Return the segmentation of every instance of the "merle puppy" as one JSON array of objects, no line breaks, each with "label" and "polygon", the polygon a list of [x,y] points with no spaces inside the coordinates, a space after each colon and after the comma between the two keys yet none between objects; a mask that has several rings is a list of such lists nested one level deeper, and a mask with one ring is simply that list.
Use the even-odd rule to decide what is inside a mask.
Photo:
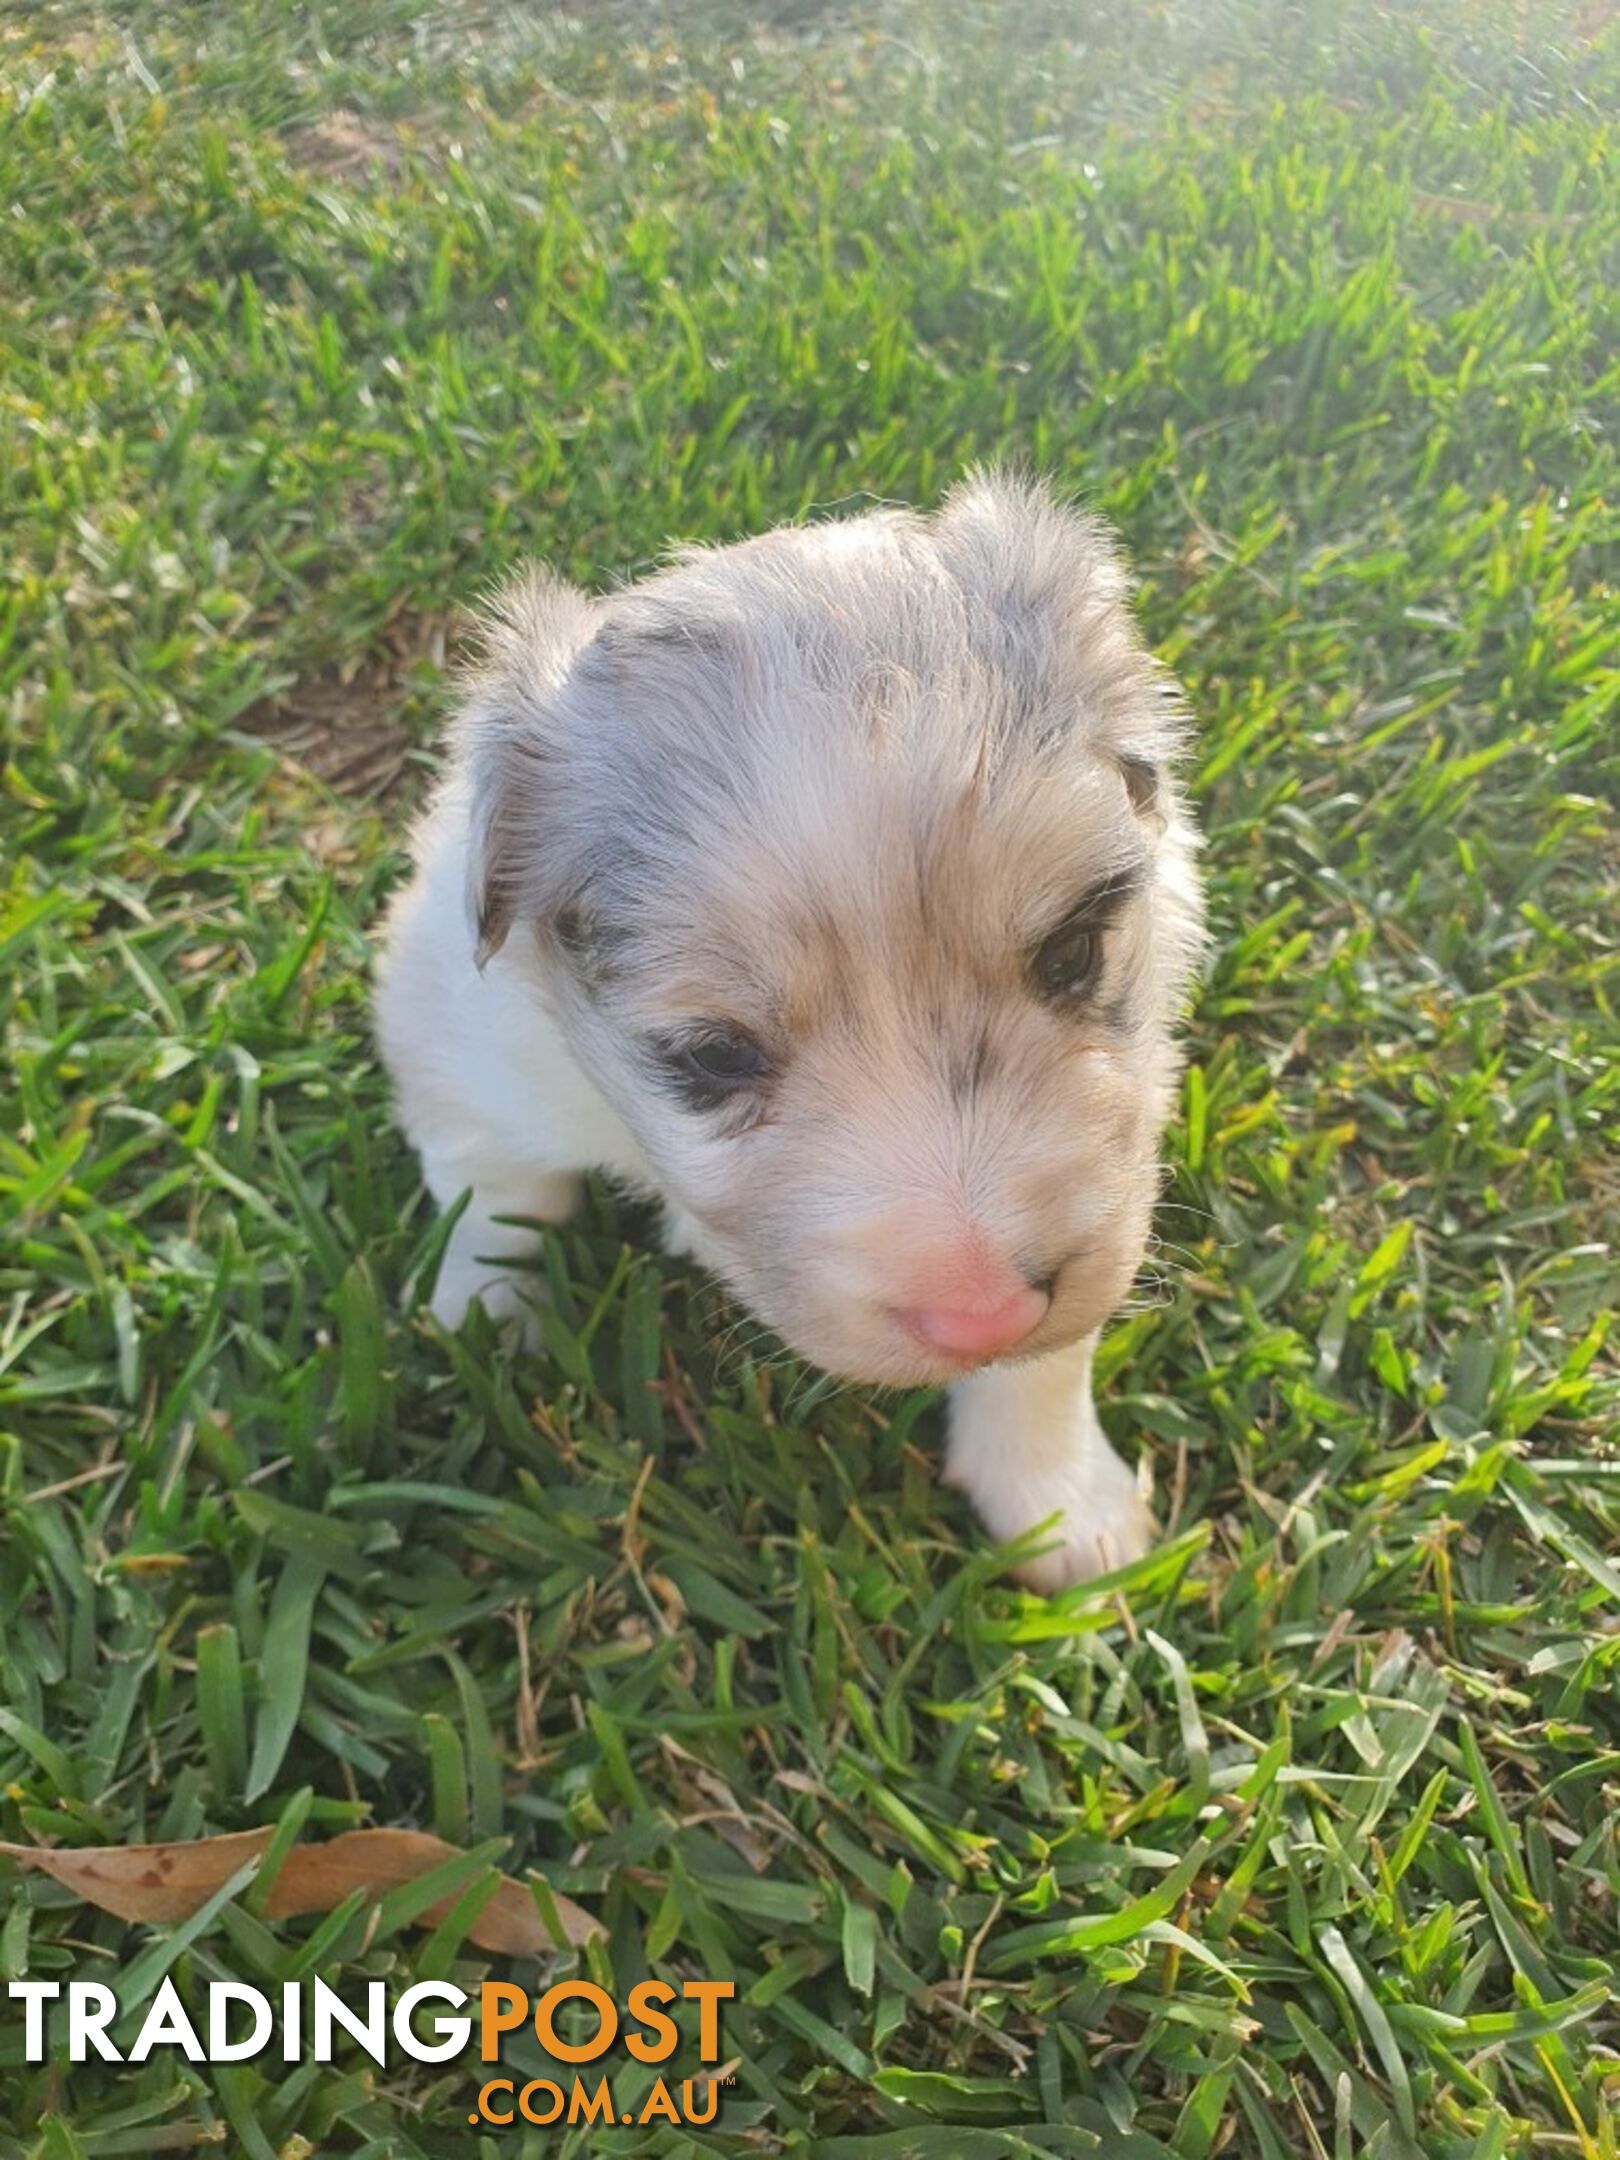
[{"label": "merle puppy", "polygon": [[1102,527],[1026,480],[977,476],[928,517],[890,509],[679,554],[671,568],[600,600],[532,571],[498,599],[439,789],[416,836],[416,871],[386,923],[375,1011],[403,1120],[441,1205],[472,1194],[448,1244],[432,1307],[451,1326],[476,1296],[496,1313],[521,1312],[535,1279],[508,1269],[527,1241],[500,1217],[563,1218],[591,1167],[664,1204],[670,1244],[695,1256],[806,1359],[859,1381],[950,1384],[948,1469],[1001,1539],[1058,1516],[1056,1542],[1024,1571],[1039,1588],[1062,1586],[1139,1554],[1152,1528],[1134,1477],[1107,1444],[1093,1409],[1089,1371],[1098,1331],[1128,1292],[1144,1252],[1179,1059],[1174,1031],[1201,939],[1194,831],[1171,769],[1183,728],[1175,690],[1135,636],[1121,566]]}]

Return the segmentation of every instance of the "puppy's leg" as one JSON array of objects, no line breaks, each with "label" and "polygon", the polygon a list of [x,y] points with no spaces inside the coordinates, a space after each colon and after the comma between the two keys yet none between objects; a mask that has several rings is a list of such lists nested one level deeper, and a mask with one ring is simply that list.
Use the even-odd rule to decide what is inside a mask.
[{"label": "puppy's leg", "polygon": [[545,1222],[565,1220],[579,1202],[583,1180],[574,1173],[477,1166],[469,1176],[467,1166],[424,1156],[425,1182],[442,1205],[450,1204],[471,1185],[471,1199],[453,1229],[442,1258],[430,1310],[447,1328],[459,1328],[472,1301],[478,1299],[494,1319],[519,1318],[527,1345],[535,1347],[540,1337],[535,1302],[541,1291],[538,1277],[508,1263],[531,1258],[538,1249],[534,1233],[521,1222],[497,1220],[498,1216]]},{"label": "puppy's leg", "polygon": [[1148,1549],[1153,1527],[1132,1473],[1108,1444],[1096,1415],[1090,1390],[1094,1337],[1023,1365],[989,1367],[951,1388],[946,1476],[968,1493],[993,1537],[1006,1542],[1056,1514],[1055,1547],[1020,1568],[1022,1580],[1049,1593],[1132,1561]]}]

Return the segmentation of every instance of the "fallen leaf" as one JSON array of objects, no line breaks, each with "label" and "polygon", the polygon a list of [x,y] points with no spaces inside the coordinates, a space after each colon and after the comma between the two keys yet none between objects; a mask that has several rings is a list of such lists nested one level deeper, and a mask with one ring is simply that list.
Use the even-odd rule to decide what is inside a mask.
[{"label": "fallen leaf", "polygon": [[[247,1860],[266,1849],[274,1832],[269,1827],[190,1842],[109,1848],[49,1848],[0,1843],[0,1854],[46,1873],[81,1898],[128,1921],[172,1925],[189,1917]],[[265,1916],[272,1919],[330,1911],[357,1889],[377,1897],[457,1856],[457,1848],[430,1834],[410,1830],[372,1829],[347,1832],[322,1843],[295,1846],[287,1853],[265,1902]],[[468,1929],[469,1939],[481,1948],[512,1956],[538,1954],[554,1946],[527,1887],[502,1874],[496,1890]],[[550,1896],[570,1943],[577,1946],[601,1931],[600,1922],[554,1890]],[[431,1926],[443,1919],[454,1901],[446,1898],[423,1910],[417,1924]]]},{"label": "fallen leaf", "polygon": [[0,1843],[0,1854],[41,1870],[83,1899],[126,1920],[175,1925],[191,1915],[247,1860],[265,1849],[274,1833],[268,1828],[191,1842],[111,1848],[40,1848]]},{"label": "fallen leaf", "polygon": [[[264,1905],[267,1918],[328,1911],[358,1887],[376,1895],[416,1878],[457,1855],[457,1849],[434,1835],[415,1831],[374,1829],[346,1832],[322,1844],[293,1847]],[[527,1887],[503,1874],[495,1892],[468,1930],[470,1939],[483,1948],[514,1956],[536,1954],[554,1946]],[[554,1890],[550,1894],[570,1943],[576,1945],[603,1931],[598,1921]],[[447,1898],[425,1909],[420,1924],[437,1925],[455,1901]]]}]

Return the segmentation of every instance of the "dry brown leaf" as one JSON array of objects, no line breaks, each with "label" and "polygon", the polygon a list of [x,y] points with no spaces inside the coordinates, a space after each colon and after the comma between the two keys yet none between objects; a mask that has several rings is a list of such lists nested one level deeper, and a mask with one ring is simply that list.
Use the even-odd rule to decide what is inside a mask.
[{"label": "dry brown leaf", "polygon": [[[110,1848],[46,1848],[0,1843],[0,1854],[41,1870],[85,1900],[130,1921],[172,1925],[190,1916],[248,1860],[268,1847],[273,1831],[267,1828],[189,1842]],[[457,1848],[430,1834],[406,1830],[372,1829],[347,1832],[323,1843],[294,1846],[284,1859],[264,1905],[267,1917],[276,1918],[330,1911],[357,1888],[377,1897],[457,1856]],[[468,1930],[469,1939],[481,1948],[512,1956],[537,1954],[554,1946],[526,1886],[505,1875]],[[569,1943],[577,1945],[601,1931],[600,1923],[558,1892],[550,1893]],[[444,1918],[454,1900],[445,1899],[424,1910],[417,1924],[432,1926]]]},{"label": "dry brown leaf", "polygon": [[0,1854],[41,1870],[83,1899],[126,1920],[173,1924],[190,1916],[247,1860],[265,1849],[273,1833],[269,1828],[185,1843],[108,1848],[42,1848],[0,1843]]},{"label": "dry brown leaf", "polygon": [[[264,1907],[268,1918],[328,1911],[358,1887],[377,1895],[422,1875],[457,1854],[457,1848],[431,1834],[414,1831],[373,1829],[347,1832],[321,1844],[293,1848],[279,1873]],[[553,1946],[527,1887],[505,1875],[469,1930],[469,1938],[479,1946],[508,1955],[536,1954]],[[601,1931],[600,1923],[554,1890],[551,1895],[569,1942],[576,1945]],[[437,1925],[454,1901],[446,1898],[423,1911],[420,1924]]]}]

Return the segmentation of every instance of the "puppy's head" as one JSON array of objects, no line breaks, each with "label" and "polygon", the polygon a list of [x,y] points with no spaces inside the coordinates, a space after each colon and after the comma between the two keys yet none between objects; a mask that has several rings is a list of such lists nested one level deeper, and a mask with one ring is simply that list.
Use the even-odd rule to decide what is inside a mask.
[{"label": "puppy's head", "polygon": [[1120,569],[1101,529],[1028,483],[973,480],[930,519],[887,511],[683,555],[672,568],[599,604],[532,577],[501,602],[463,739],[475,799],[475,901],[482,958],[508,944],[558,1011],[581,1062],[627,1123],[734,1291],[809,1360],[851,1376],[900,1384],[942,1380],[995,1357],[1038,1354],[1094,1330],[1125,1294],[1141,1257],[1156,1186],[1156,1147],[1176,1075],[1173,1028],[1199,940],[1191,829],[1168,765],[1179,729],[1175,695],[1134,638]]}]

